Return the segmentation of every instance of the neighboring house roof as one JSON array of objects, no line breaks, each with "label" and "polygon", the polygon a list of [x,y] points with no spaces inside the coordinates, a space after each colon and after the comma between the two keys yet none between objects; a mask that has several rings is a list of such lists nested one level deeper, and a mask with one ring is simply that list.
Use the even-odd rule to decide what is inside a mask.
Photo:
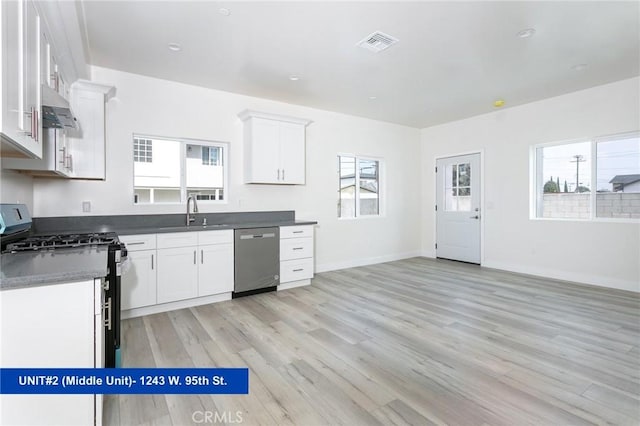
[{"label": "neighboring house roof", "polygon": [[609,181],[609,183],[616,184],[620,184],[627,185],[636,182],[640,181],[640,174],[630,174],[626,175],[617,175]]}]

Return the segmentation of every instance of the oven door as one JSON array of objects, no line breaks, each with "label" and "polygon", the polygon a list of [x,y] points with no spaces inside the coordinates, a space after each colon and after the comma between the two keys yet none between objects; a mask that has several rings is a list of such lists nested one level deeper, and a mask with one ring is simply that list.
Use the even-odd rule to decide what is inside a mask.
[{"label": "oven door", "polygon": [[119,244],[109,245],[108,254],[108,275],[106,280],[107,286],[105,297],[105,304],[107,308],[107,315],[105,319],[105,368],[112,368],[120,367],[121,326],[121,272],[123,257],[123,251],[126,257],[126,250]]}]

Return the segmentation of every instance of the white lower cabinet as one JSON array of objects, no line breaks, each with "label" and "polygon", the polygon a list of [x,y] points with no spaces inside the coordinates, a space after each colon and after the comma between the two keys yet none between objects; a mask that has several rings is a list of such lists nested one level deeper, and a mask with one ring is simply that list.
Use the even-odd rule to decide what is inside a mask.
[{"label": "white lower cabinet", "polygon": [[157,300],[158,303],[164,303],[197,297],[198,295],[198,283],[197,246],[183,247],[163,249],[159,248],[158,253],[158,267]]},{"label": "white lower cabinet", "polygon": [[121,308],[125,310],[157,304],[156,290],[157,292],[157,276],[156,271],[157,257],[156,250],[142,250],[140,251],[129,251],[128,256],[131,263],[128,271],[121,278],[122,291]]},{"label": "white lower cabinet", "polygon": [[313,225],[303,225],[301,226],[289,226],[280,228],[280,289],[289,288],[299,285],[304,285],[309,284],[314,275],[313,248],[314,244],[313,235]]},{"label": "white lower cabinet", "polygon": [[121,309],[126,310],[154,305],[157,303],[157,261],[156,238],[156,234],[144,234],[140,235],[120,236],[119,239],[126,244],[128,253],[129,265],[125,270],[121,278]]},{"label": "white lower cabinet", "polygon": [[121,236],[120,239],[127,247],[130,264],[122,278],[122,309],[126,311],[139,308],[152,307],[163,304],[232,292],[234,287],[234,267],[233,230],[218,230],[214,231],[185,232]]},{"label": "white lower cabinet", "polygon": [[[101,301],[101,280],[86,281],[4,290],[0,292],[0,333],[2,340],[0,347],[0,359],[2,368],[90,368],[103,366],[102,342],[103,336]],[[93,425],[102,423],[102,395],[0,395],[0,425]],[[28,314],[24,313],[28,306]]]},{"label": "white lower cabinet", "polygon": [[198,296],[212,295],[227,292],[232,292],[234,288],[234,254],[233,243],[215,244],[214,245],[200,246],[200,256],[201,262],[199,266],[198,277]]}]

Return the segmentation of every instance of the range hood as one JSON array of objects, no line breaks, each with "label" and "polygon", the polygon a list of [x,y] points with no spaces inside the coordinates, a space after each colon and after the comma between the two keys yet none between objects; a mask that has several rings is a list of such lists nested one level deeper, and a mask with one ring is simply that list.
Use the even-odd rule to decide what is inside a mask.
[{"label": "range hood", "polygon": [[69,102],[47,85],[43,83],[41,91],[42,97],[42,124],[43,128],[72,129],[78,129],[78,124],[76,119],[73,115],[70,108]]}]

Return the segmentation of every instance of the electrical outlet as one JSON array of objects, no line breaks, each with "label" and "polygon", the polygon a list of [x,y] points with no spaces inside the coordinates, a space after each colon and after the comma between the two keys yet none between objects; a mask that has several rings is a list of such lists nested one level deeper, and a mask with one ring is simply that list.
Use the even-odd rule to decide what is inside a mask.
[{"label": "electrical outlet", "polygon": [[85,213],[91,212],[91,202],[89,201],[83,201],[82,204],[82,211]]}]

